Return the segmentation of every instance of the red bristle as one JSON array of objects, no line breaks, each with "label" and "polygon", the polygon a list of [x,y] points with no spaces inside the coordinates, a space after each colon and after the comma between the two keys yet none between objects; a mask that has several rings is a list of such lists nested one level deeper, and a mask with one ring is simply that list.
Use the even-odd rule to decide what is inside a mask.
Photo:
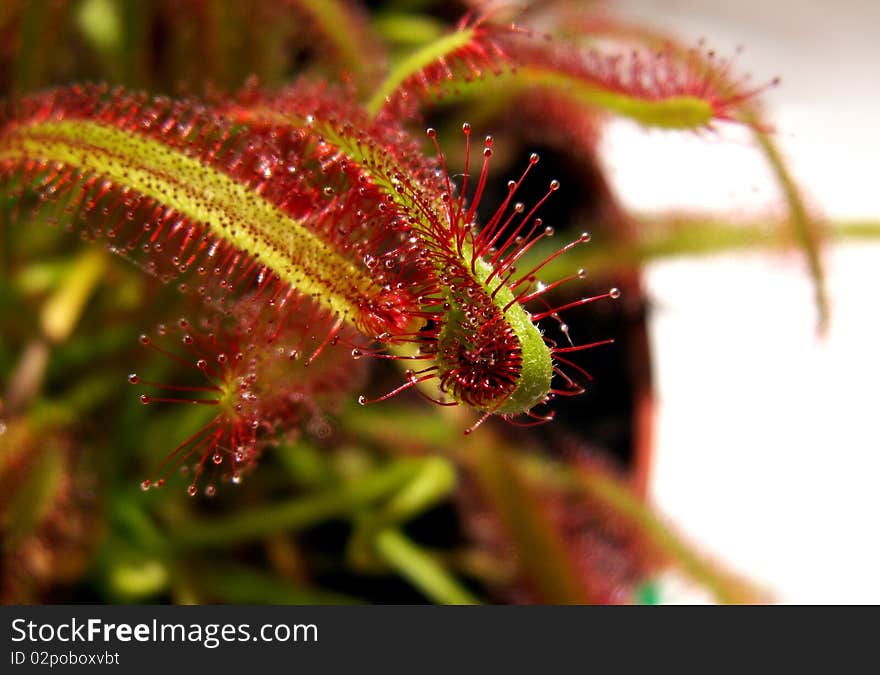
[{"label": "red bristle", "polygon": [[540,313],[532,315],[532,321],[538,321],[548,316],[564,311],[600,300],[605,299],[617,299],[620,294],[619,289],[613,288],[609,292],[591,297],[586,297]]},{"label": "red bristle", "polygon": [[334,339],[337,336],[344,325],[341,319],[335,322],[328,332],[325,338],[314,351],[310,357],[305,362],[306,366],[310,365],[320,354]]},{"label": "red bristle", "polygon": [[567,353],[579,351],[582,351],[596,347],[615,343],[613,339],[606,339],[586,344],[561,348],[554,347],[551,352],[555,355],[561,353]]},{"label": "red bristle", "polygon": [[585,279],[584,270],[579,270],[578,273],[567,276],[549,284],[542,284],[534,291],[526,291],[515,297],[516,302],[523,304],[527,303],[572,281]]},{"label": "red bristle", "polygon": [[[581,367],[564,357],[559,356],[554,350],[554,357],[556,361],[574,369],[582,375],[589,381],[593,381],[593,376],[588,372]],[[563,378],[569,381],[569,378]]]},{"label": "red bristle", "polygon": [[428,374],[417,377],[409,370],[407,381],[401,385],[381,396],[374,399],[369,399],[362,395],[358,397],[358,404],[365,405],[375,403],[387,400],[423,382],[433,379],[437,377],[436,373],[432,372]]},{"label": "red bristle", "polygon": [[485,412],[480,416],[476,422],[462,432],[466,435],[470,435],[480,427],[488,418],[492,416],[493,412]]},{"label": "red bristle", "polygon": [[[481,257],[486,256],[491,248],[495,247],[498,240],[507,230],[507,226],[516,215],[512,214],[507,222],[503,226],[497,227],[501,217],[514,195],[528,175],[529,171],[539,160],[539,156],[533,153],[528,164],[518,180],[508,182],[508,196],[475,240],[475,252]],[[523,217],[521,223],[508,237],[505,244],[498,248],[496,253],[490,261],[493,266],[497,263],[503,252],[515,239],[537,211],[549,197],[549,191],[546,196],[534,205],[530,211]],[[522,206],[518,212],[522,213]]]}]

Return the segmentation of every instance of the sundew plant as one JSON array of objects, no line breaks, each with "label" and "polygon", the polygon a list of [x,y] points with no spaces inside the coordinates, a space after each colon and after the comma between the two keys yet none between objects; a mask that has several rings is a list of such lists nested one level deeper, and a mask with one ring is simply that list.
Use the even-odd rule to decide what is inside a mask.
[{"label": "sundew plant", "polygon": [[[812,270],[819,306],[825,307],[814,226],[773,144],[774,129],[758,103],[773,77],[753,81],[704,45],[683,45],[649,27],[627,24],[589,3],[471,4],[455,10],[429,2],[386,2],[370,10],[347,2],[122,2],[5,2],[0,14],[3,105],[0,111],[0,491],[3,601],[275,602],[624,603],[651,601],[657,577],[670,567],[723,602],[749,602],[756,592],[690,549],[642,502],[651,380],[637,265],[649,256],[731,244],[727,229],[684,223],[648,243],[614,197],[595,157],[604,121],[618,115],[667,133],[710,135],[727,124],[749,129],[779,178],[790,212],[778,235],[800,245]],[[617,412],[602,402],[611,380],[628,381]]]}]

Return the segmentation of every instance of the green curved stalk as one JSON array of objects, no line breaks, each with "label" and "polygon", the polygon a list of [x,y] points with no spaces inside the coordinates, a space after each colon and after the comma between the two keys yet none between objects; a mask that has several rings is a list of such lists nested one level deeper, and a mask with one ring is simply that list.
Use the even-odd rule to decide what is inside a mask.
[{"label": "green curved stalk", "polygon": [[40,321],[44,335],[53,343],[61,342],[68,338],[76,325],[88,300],[107,268],[107,256],[101,250],[89,249],[78,256],[55,293],[47,301],[40,310]]},{"label": "green curved stalk", "polygon": [[455,485],[455,471],[448,461],[440,457],[428,457],[420,460],[413,476],[380,508],[360,520],[349,544],[349,557],[359,566],[363,568],[374,566],[374,547],[378,536],[382,531],[401,524],[426,510],[451,493]]},{"label": "green curved stalk", "polygon": [[[790,237],[771,222],[733,223],[695,217],[663,223],[638,221],[638,240],[625,244],[610,242],[596,237],[580,254],[579,263],[589,270],[592,277],[600,279],[603,275],[632,270],[644,264],[675,258],[703,256],[756,250],[767,251],[790,250],[793,245]],[[850,241],[880,241],[880,222],[832,222],[827,225],[828,241],[843,243]],[[549,243],[542,243],[531,250],[523,259],[523,267],[535,265],[552,253],[555,247]],[[570,264],[565,260],[553,260],[542,269],[548,278],[558,278],[570,271]]]},{"label": "green curved stalk", "polygon": [[830,318],[830,311],[820,250],[820,243],[813,220],[809,216],[796,184],[770,135],[756,127],[754,135],[778,181],[789,210],[789,218],[796,237],[805,255],[813,283],[814,296],[818,313],[819,330],[824,333],[827,329]]},{"label": "green curved stalk", "polygon": [[360,518],[348,547],[349,557],[358,568],[381,570],[385,565],[399,573],[433,601],[445,604],[477,604],[478,600],[464,588],[446,569],[441,563],[410,540],[397,527],[418,515],[450,495],[455,486],[456,477],[454,468],[448,460],[437,456],[420,458],[413,474],[388,501],[372,513]]},{"label": "green curved stalk", "polygon": [[423,551],[398,530],[393,528],[384,530],[377,536],[376,547],[380,555],[396,570],[433,601],[441,604],[462,605],[480,604],[479,600],[463,587],[431,556]]}]

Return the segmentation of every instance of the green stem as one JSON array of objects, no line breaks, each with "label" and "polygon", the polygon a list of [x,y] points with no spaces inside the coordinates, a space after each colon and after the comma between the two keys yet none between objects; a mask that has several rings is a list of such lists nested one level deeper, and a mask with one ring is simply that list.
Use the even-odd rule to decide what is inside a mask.
[{"label": "green stem", "polygon": [[432,601],[443,604],[465,605],[480,604],[478,599],[458,583],[437,560],[417,546],[397,529],[389,528],[379,533],[376,538],[375,545],[377,552],[387,563],[416,587]]},{"label": "green stem", "polygon": [[428,457],[417,460],[418,465],[413,475],[380,507],[360,520],[349,544],[349,555],[354,565],[366,569],[383,566],[375,561],[375,542],[377,537],[383,530],[398,525],[423,512],[450,495],[455,486],[456,477],[454,469],[449,461],[441,457]]},{"label": "green stem", "polygon": [[251,510],[226,518],[204,521],[191,521],[183,523],[172,535],[171,545],[175,548],[182,549],[208,547],[220,547],[240,542],[258,540],[268,535],[280,532],[298,532],[333,517],[345,517],[358,508],[384,498],[396,491],[411,478],[414,470],[414,463],[410,461],[400,461],[387,468],[366,474],[353,483],[345,484],[302,498]]},{"label": "green stem", "polygon": [[40,317],[41,326],[44,334],[52,343],[58,343],[67,339],[76,325],[88,300],[103,276],[107,267],[107,258],[102,250],[89,249],[80,254],[68,272],[63,283],[41,308]]},{"label": "green stem", "polygon": [[[580,263],[594,277],[627,271],[651,262],[680,257],[691,258],[749,250],[776,251],[792,247],[791,240],[777,229],[771,229],[771,223],[735,223],[695,218],[656,225],[645,221],[637,221],[639,235],[637,240],[620,245],[596,238],[583,250]],[[880,240],[880,222],[832,222],[827,225],[828,240],[838,242]],[[549,242],[534,247],[521,263],[523,268],[534,266],[553,253],[556,244]],[[571,272],[571,262],[563,257],[552,261],[542,269],[544,278],[558,278]]]}]

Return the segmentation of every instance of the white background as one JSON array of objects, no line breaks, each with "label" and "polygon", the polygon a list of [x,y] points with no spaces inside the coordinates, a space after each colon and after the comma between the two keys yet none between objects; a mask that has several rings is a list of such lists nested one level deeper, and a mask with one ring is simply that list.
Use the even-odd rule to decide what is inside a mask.
[{"label": "white background", "polygon": [[[647,267],[647,290],[655,308],[650,323],[659,405],[652,498],[672,523],[702,549],[760,584],[781,602],[880,602],[880,301],[880,244],[844,243],[827,246],[825,256],[833,312],[831,332],[824,340],[816,336],[816,314],[804,261],[797,252],[733,254],[663,261]],[[760,82],[781,75],[783,83],[765,96],[771,119],[778,125],[778,140],[813,209],[830,219],[880,219],[880,39],[880,2],[850,0],[761,2],[631,0],[614,4],[619,14],[668,30],[694,43],[701,37],[721,53],[732,54],[738,44],[746,48],[736,63]],[[744,134],[725,129],[717,138],[643,130],[627,122],[613,122],[603,141],[605,162],[622,201],[641,214],[693,209],[743,217],[784,213],[779,192],[763,160]]]}]

